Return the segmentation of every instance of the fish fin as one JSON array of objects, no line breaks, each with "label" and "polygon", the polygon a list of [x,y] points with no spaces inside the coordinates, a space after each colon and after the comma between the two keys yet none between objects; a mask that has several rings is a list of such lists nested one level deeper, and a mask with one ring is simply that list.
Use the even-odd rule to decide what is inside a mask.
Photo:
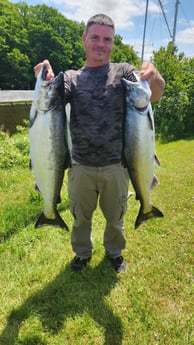
[{"label": "fish fin", "polygon": [[38,219],[35,225],[35,229],[36,229],[43,226],[49,226],[58,227],[64,230],[69,231],[67,224],[62,219],[57,211],[55,211],[56,213],[56,218],[54,219],[49,219],[45,217],[44,213],[41,213],[41,214]]},{"label": "fish fin", "polygon": [[142,223],[148,220],[149,219],[153,218],[164,217],[163,213],[158,209],[154,206],[152,204],[152,207],[151,211],[144,214],[142,210],[142,208],[141,206],[137,217],[135,223],[135,229],[137,229],[141,224]]},{"label": "fish fin", "polygon": [[129,191],[128,192],[127,199],[128,199],[136,193]]},{"label": "fish fin", "polygon": [[37,184],[35,184],[34,189],[34,190],[40,194],[41,194],[40,190]]},{"label": "fish fin", "polygon": [[159,179],[154,175],[151,186],[150,190],[151,189],[152,191],[153,188],[159,184]]},{"label": "fish fin", "polygon": [[153,131],[154,130],[153,119],[152,119],[150,111],[148,111],[148,115],[147,113],[149,119],[150,125],[151,130]]},{"label": "fish fin", "polygon": [[46,64],[43,64],[41,73],[42,73],[41,77],[43,81],[46,81],[46,77],[48,72],[48,69]]},{"label": "fish fin", "polygon": [[154,156],[154,163],[158,166],[160,166],[160,162],[156,154]]},{"label": "fish fin", "polygon": [[30,110],[29,125],[30,130],[33,125],[36,119],[38,114],[37,115],[37,110],[34,104],[33,102]]}]

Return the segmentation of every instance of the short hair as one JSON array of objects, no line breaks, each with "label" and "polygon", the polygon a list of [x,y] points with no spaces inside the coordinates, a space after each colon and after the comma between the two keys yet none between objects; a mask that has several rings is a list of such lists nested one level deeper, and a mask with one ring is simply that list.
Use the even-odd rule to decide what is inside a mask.
[{"label": "short hair", "polygon": [[100,14],[102,13],[98,14],[97,14],[89,18],[89,19],[86,26],[86,33],[87,33],[90,27],[94,24],[96,24],[108,26],[114,29],[112,30],[115,31],[115,26],[113,20],[108,16],[104,14]]}]

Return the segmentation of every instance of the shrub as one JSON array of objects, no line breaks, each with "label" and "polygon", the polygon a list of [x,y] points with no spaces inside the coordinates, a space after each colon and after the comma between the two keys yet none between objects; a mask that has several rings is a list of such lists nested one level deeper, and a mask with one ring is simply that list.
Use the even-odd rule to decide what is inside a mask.
[{"label": "shrub", "polygon": [[23,167],[28,165],[29,163],[29,143],[28,130],[27,126],[23,127],[24,126],[18,126],[17,129],[17,133],[12,136],[10,136],[6,133],[4,132],[0,132],[0,167],[1,169],[5,169],[9,168],[13,166],[21,166]]}]

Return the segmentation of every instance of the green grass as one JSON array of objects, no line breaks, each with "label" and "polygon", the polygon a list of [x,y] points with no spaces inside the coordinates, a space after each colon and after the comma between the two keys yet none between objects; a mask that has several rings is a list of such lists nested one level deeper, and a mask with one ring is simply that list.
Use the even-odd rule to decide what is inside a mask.
[{"label": "green grass", "polygon": [[[161,167],[155,169],[161,183],[152,192],[152,203],[165,213],[164,219],[154,219],[142,225],[135,232],[134,223],[139,207],[133,196],[129,199],[125,225],[127,246],[123,254],[127,263],[128,269],[126,273],[118,275],[114,272],[109,262],[105,260],[102,243],[104,220],[99,209],[95,212],[93,226],[94,253],[90,265],[81,273],[75,274],[70,271],[69,264],[74,255],[70,243],[70,234],[59,229],[46,227],[34,231],[34,224],[42,208],[42,200],[34,191],[34,179],[27,166],[21,168],[17,165],[0,171],[0,341],[0,345],[189,345],[194,344],[193,292],[194,284],[193,270],[194,228],[193,197],[193,154],[194,140],[175,142],[163,145],[157,143],[157,152],[161,162]],[[67,181],[66,176],[62,192],[63,200],[59,208],[60,213],[71,229],[72,219],[69,211],[66,185]]]}]

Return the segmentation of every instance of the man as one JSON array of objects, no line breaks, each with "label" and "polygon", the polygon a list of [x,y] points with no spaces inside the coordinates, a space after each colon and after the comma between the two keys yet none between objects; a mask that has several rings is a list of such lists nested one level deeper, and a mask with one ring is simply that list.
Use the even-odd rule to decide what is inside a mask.
[{"label": "man", "polygon": [[[73,250],[76,255],[71,264],[72,271],[77,272],[83,269],[91,259],[93,246],[91,234],[92,226],[92,215],[96,208],[98,199],[101,210],[106,220],[103,242],[106,254],[117,273],[126,271],[126,264],[121,253],[125,247],[126,241],[124,232],[123,219],[127,209],[127,203],[129,176],[127,170],[122,164],[122,131],[123,115],[125,111],[125,105],[124,90],[121,82],[122,77],[133,81],[135,68],[131,65],[126,63],[110,63],[110,56],[114,40],[114,24],[111,18],[103,14],[97,14],[89,19],[86,27],[86,31],[83,35],[83,42],[86,53],[86,65],[77,71],[69,70],[64,73],[65,97],[65,102],[71,104],[70,126],[72,142],[72,155],[73,163],[68,173],[68,188],[70,203],[70,210],[74,218],[71,240]],[[148,80],[152,93],[152,101],[158,101],[163,93],[165,82],[152,63],[144,63],[139,73],[141,80]],[[49,61],[45,59],[48,69],[47,79],[54,77]],[[35,76],[40,71],[42,63],[35,66]]]}]

